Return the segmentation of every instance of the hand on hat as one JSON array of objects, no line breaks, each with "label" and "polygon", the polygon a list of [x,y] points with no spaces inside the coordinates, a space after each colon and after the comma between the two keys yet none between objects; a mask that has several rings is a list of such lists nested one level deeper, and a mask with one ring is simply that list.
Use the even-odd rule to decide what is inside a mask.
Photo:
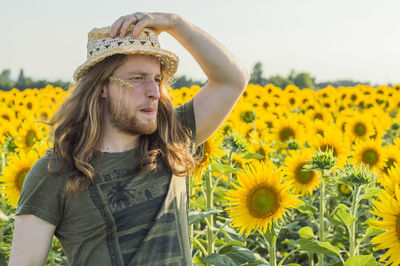
[{"label": "hand on hat", "polygon": [[174,14],[166,13],[153,13],[137,12],[126,16],[122,16],[114,22],[111,26],[110,37],[114,38],[118,36],[121,38],[125,37],[128,29],[131,25],[135,25],[132,34],[132,38],[137,38],[139,34],[145,27],[152,28],[157,35],[164,31],[167,31],[173,27],[176,23],[178,15]]}]

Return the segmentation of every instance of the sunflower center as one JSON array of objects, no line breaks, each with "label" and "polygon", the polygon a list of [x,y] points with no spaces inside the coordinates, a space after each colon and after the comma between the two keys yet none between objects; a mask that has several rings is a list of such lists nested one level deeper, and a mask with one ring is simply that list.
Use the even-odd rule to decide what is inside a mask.
[{"label": "sunflower center", "polygon": [[399,242],[400,242],[400,215],[397,215],[396,220],[396,235]]},{"label": "sunflower center", "polygon": [[323,120],[323,115],[320,113],[316,113],[314,116],[314,120],[318,120],[316,119],[320,120]]},{"label": "sunflower center", "polygon": [[377,163],[379,158],[379,157],[376,151],[372,149],[368,149],[363,152],[362,157],[363,162],[369,164],[369,165],[373,165]]},{"label": "sunflower center", "polygon": [[307,171],[302,169],[304,165],[308,164],[305,162],[303,163],[301,163],[297,166],[295,174],[295,177],[298,182],[302,184],[309,184],[313,178],[314,176],[314,171]]},{"label": "sunflower center", "polygon": [[279,133],[279,137],[282,142],[284,142],[288,140],[289,140],[290,137],[294,137],[295,135],[295,134],[294,130],[290,127],[285,127],[281,129]]},{"label": "sunflower center", "polygon": [[29,171],[29,169],[28,168],[24,168],[20,170],[16,177],[16,181],[15,179],[17,189],[19,190],[17,191],[21,191],[23,183],[24,183],[25,178]]},{"label": "sunflower center", "polygon": [[280,199],[278,194],[273,188],[269,187],[264,184],[260,184],[262,185],[257,186],[251,190],[247,198],[247,206],[249,210],[251,215],[258,218],[265,218],[270,216],[274,214],[278,208]]},{"label": "sunflower center", "polygon": [[256,119],[256,115],[254,111],[250,110],[252,111],[245,111],[240,114],[240,116],[243,122],[247,123],[251,123]]},{"label": "sunflower center", "polygon": [[354,127],[354,133],[359,136],[364,136],[366,133],[366,126],[362,123],[357,123]]},{"label": "sunflower center", "polygon": [[25,142],[28,148],[29,147],[30,147],[34,145],[35,143],[36,138],[36,134],[35,132],[31,130],[32,131],[28,131],[28,133],[26,135]]},{"label": "sunflower center", "polygon": [[48,117],[47,113],[41,113],[41,119],[46,120],[48,119]]}]

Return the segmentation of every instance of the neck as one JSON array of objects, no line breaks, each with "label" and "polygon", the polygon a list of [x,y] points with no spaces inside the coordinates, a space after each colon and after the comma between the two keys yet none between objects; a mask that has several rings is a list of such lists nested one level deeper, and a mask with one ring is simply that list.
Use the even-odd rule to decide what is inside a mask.
[{"label": "neck", "polygon": [[113,126],[110,121],[108,116],[106,114],[104,123],[102,129],[102,135],[101,140],[97,148],[100,152],[123,152],[132,149],[136,147],[139,139],[139,135],[134,135],[123,132]]}]

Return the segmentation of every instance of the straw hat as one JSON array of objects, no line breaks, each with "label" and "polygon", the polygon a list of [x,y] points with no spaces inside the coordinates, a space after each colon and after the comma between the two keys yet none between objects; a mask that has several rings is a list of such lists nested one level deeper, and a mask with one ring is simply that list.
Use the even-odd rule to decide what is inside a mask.
[{"label": "straw hat", "polygon": [[89,68],[109,56],[116,54],[148,54],[153,55],[159,58],[162,65],[162,71],[163,79],[167,80],[171,78],[177,70],[179,60],[177,55],[167,50],[161,49],[158,38],[154,31],[148,28],[144,28],[136,39],[132,39],[132,32],[134,25],[131,25],[126,33],[124,38],[118,38],[120,37],[112,38],[110,36],[110,26],[101,28],[95,28],[90,31],[88,35],[87,52],[87,60],[75,70],[73,77],[76,83],[86,73]]}]

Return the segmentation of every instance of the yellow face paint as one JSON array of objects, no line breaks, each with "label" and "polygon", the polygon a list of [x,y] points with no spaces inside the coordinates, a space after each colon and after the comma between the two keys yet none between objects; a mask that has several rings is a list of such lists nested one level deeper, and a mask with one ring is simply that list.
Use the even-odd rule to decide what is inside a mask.
[{"label": "yellow face paint", "polygon": [[110,76],[109,79],[109,81],[114,83],[118,85],[126,87],[128,89],[134,89],[134,86],[132,84],[125,80],[121,78],[114,76]]}]

